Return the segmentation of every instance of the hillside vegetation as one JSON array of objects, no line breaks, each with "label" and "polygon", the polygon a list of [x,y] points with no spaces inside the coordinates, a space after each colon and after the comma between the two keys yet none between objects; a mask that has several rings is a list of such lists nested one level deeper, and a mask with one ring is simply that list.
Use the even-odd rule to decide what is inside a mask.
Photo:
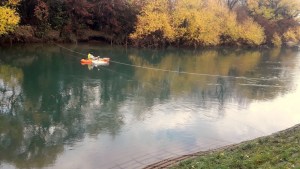
[{"label": "hillside vegetation", "polygon": [[[276,46],[288,43],[298,44],[300,38],[299,13],[300,15],[300,1],[290,0],[113,0],[23,0],[5,0],[0,2],[0,35],[3,39],[8,39],[18,42],[30,42],[30,39],[39,39],[45,41],[50,41],[77,42],[78,39],[85,41],[96,39],[105,41],[116,44],[130,44],[134,46],[147,47],[164,47],[169,45],[178,46],[190,46],[194,47],[203,46],[231,45],[242,46],[259,46],[263,45]],[[96,31],[101,33],[89,34],[86,32],[94,32]]]}]

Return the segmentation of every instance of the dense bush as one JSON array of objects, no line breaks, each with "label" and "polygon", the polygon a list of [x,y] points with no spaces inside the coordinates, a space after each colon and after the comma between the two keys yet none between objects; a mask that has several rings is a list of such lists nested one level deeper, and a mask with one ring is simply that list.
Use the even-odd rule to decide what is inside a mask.
[{"label": "dense bush", "polygon": [[18,5],[18,1],[14,1],[11,0],[7,1],[1,1],[0,12],[0,35],[6,34],[13,31],[16,27],[19,22],[20,18],[15,9],[15,6]]},{"label": "dense bush", "polygon": [[[248,45],[253,46],[261,45],[265,40],[263,28],[251,18],[248,16],[241,21],[237,21],[236,13],[223,4],[213,1],[209,2],[209,0],[185,0],[173,2],[166,0],[155,0],[157,1],[152,1],[145,5],[141,13],[138,17],[135,31],[130,37],[135,41],[142,42],[146,37],[148,42],[159,43],[153,45],[157,46],[160,43],[166,41],[169,43],[178,42],[182,45],[199,46],[213,46],[227,43]],[[138,45],[142,45],[139,42]]]},{"label": "dense bush", "polygon": [[[36,35],[42,38],[51,28],[60,32],[61,38],[70,39],[71,34],[75,39],[82,31],[90,29],[101,32],[104,36],[102,38],[112,43],[119,44],[126,44],[130,42],[135,46],[154,47],[171,45],[182,46],[195,46],[237,45],[258,46],[264,44],[279,46],[283,43],[290,42],[298,43],[300,38],[299,35],[299,27],[300,1],[290,0],[182,0],[100,0],[23,0],[19,2],[18,0],[5,0],[0,2],[0,34],[8,33],[14,30],[20,20],[21,25],[29,25],[36,28]],[[15,12],[18,11],[19,15]]]}]

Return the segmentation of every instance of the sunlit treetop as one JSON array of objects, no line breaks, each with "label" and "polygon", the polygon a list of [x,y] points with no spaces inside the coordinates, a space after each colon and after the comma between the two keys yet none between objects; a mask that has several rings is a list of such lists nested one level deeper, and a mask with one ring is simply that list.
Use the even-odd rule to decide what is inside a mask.
[{"label": "sunlit treetop", "polygon": [[252,13],[257,15],[261,15],[270,20],[277,20],[285,18],[296,18],[299,16],[300,12],[300,1],[298,0],[248,0],[247,3],[249,9]]},{"label": "sunlit treetop", "polygon": [[19,23],[20,19],[19,15],[16,13],[15,9],[13,9],[8,7],[0,6],[0,35],[6,34],[13,31]]},{"label": "sunlit treetop", "polygon": [[19,5],[20,1],[21,0],[2,0],[0,3],[1,6],[7,6],[14,7],[18,5]]},{"label": "sunlit treetop", "polygon": [[159,31],[160,32],[161,32],[163,37],[167,39],[172,40],[174,37],[174,33],[175,33],[171,25],[171,19],[169,15],[168,3],[167,0],[154,0],[149,3],[146,4],[142,10],[140,15],[138,16],[138,20],[135,31],[132,35],[131,33],[131,38],[135,39],[143,37]]}]

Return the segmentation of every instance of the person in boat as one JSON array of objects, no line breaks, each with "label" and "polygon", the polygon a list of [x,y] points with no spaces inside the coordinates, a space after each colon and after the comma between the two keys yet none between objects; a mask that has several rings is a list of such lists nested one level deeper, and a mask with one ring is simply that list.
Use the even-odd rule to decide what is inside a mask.
[{"label": "person in boat", "polygon": [[89,53],[88,55],[88,59],[91,60],[93,60],[97,58],[93,55]]},{"label": "person in boat", "polygon": [[97,57],[89,53],[88,55],[88,59],[91,60],[97,60],[101,59],[100,56],[97,56]]}]

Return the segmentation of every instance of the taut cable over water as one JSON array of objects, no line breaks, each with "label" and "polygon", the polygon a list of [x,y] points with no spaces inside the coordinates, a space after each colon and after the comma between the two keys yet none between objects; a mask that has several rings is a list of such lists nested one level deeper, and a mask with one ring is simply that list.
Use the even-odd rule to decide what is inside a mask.
[{"label": "taut cable over water", "polygon": [[[227,76],[219,75],[217,75],[205,74],[189,72],[179,71],[170,70],[155,68],[147,67],[136,65],[124,63],[116,61],[110,60],[110,62],[111,62],[122,65],[134,67],[145,69],[153,70],[158,71],[168,72],[173,73],[185,74],[199,76],[203,76],[218,77],[231,78],[249,80],[264,80],[262,81],[274,80],[272,79],[252,78],[244,77]],[[83,56],[86,56],[86,54],[81,53],[67,48],[63,46],[59,45],[55,43],[55,45],[56,45],[71,52],[79,54]],[[248,124],[243,124],[263,134],[265,134],[266,133]],[[186,105],[182,105],[182,106],[192,110],[192,111],[196,112],[198,111]],[[102,69],[109,71],[113,71],[113,72],[121,74],[122,73],[117,72],[107,68],[103,68],[102,66]],[[242,123],[241,121],[235,119],[231,119],[233,120]],[[209,117],[208,115],[204,114],[204,116]],[[151,84],[153,83],[149,82],[147,83]]]},{"label": "taut cable over water", "polygon": [[[274,80],[274,78],[267,78],[269,79],[261,78],[253,78],[241,76],[235,76],[221,75],[207,74],[191,72],[179,71],[171,70],[156,68],[149,67],[136,65],[125,63],[120,62],[112,60],[110,60],[110,62],[122,65],[128,66],[145,69],[159,71],[167,72],[172,73],[185,74],[189,75],[202,76],[215,77],[232,78],[236,79],[253,80],[258,80],[267,81]],[[63,46],[59,45],[55,43],[54,44],[56,45],[71,52],[79,54],[83,56],[87,56],[87,55],[70,49]]]},{"label": "taut cable over water", "polygon": [[[0,105],[0,127],[4,128],[1,138],[4,142],[1,146],[5,155],[0,162],[2,168],[51,168],[55,169],[76,167],[89,169],[98,168],[120,168],[127,169],[149,167],[158,168],[166,166],[188,156],[197,156],[196,152],[210,150],[268,135],[299,123],[300,119],[297,100],[300,96],[299,79],[299,52],[285,49],[281,50],[265,49],[266,50],[228,48],[192,49],[126,49],[122,47],[82,43],[77,45],[59,43],[50,45],[34,44],[1,48],[0,97],[5,104]],[[81,59],[88,59],[88,52],[100,58],[111,56],[114,62],[104,66],[91,63],[81,64]],[[231,78],[225,75],[265,79],[274,79],[269,81]],[[197,76],[198,72],[213,75],[211,76]],[[39,149],[35,156],[30,155],[35,149]],[[8,131],[16,131],[13,135]],[[180,71],[188,72],[183,75]],[[11,144],[4,144],[11,140]],[[44,155],[44,151],[51,152]]]}]

